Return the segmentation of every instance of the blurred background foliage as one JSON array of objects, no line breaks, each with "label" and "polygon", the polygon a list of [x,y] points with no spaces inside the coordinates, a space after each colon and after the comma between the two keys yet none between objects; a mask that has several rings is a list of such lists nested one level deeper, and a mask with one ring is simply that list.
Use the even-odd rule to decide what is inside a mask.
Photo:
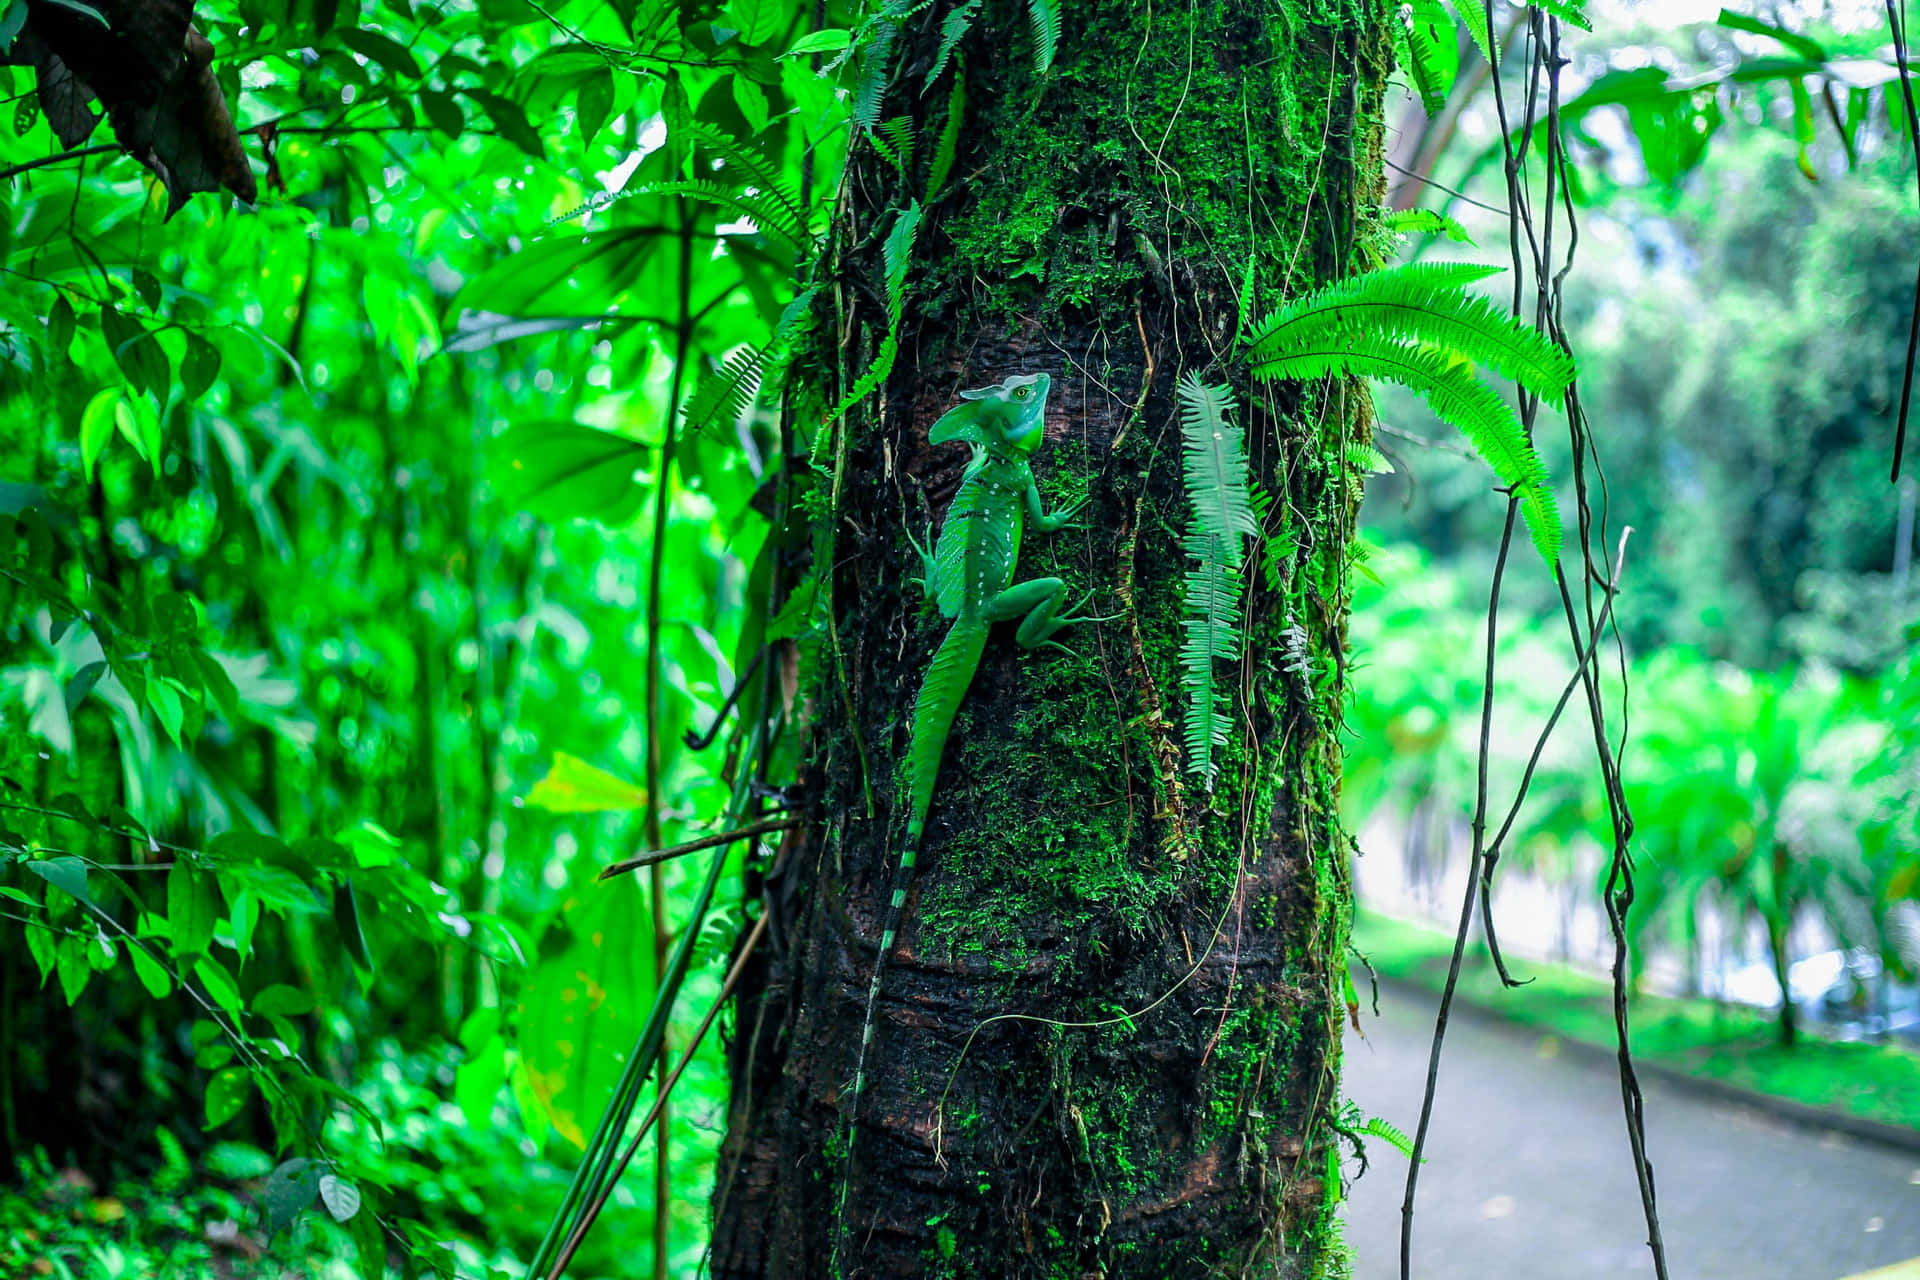
[{"label": "blurred background foliage", "polygon": [[[763,496],[785,459],[769,405],[731,392],[722,364],[775,335],[846,146],[846,93],[788,50],[812,27],[811,5],[355,4],[208,0],[195,10],[262,189],[251,213],[204,195],[175,215],[146,171],[113,154],[64,161],[25,67],[2,68],[12,109],[0,128],[0,850],[0,1158],[18,1189],[0,1208],[0,1272],[148,1276],[163,1258],[245,1274],[372,1274],[386,1264],[521,1275],[645,1020],[675,930],[700,930],[674,1043],[712,1000],[742,910],[751,845],[728,855],[729,900],[703,922],[683,917],[699,876],[684,863],[598,885],[599,867],[715,821],[751,776],[722,744],[697,750],[764,635],[801,629],[764,609],[770,564],[804,537]],[[1644,871],[1635,947],[1701,991],[1756,953],[1784,987],[1806,936],[1878,958],[1882,984],[1920,969],[1920,765],[1910,489],[1885,483],[1915,252],[1911,153],[1880,33],[1822,28],[1811,50],[1744,27],[1635,30],[1608,25],[1579,44],[1582,239],[1569,326],[1606,465],[1610,528],[1635,527],[1618,608],[1634,710],[1626,767]],[[1472,801],[1484,582],[1504,505],[1411,400],[1387,392],[1368,517],[1376,580],[1356,600],[1348,821],[1416,890],[1446,874]],[[683,1081],[664,1144],[664,1200],[635,1173],[574,1265],[575,1275],[628,1274],[648,1237],[656,1275],[698,1270],[726,1089],[711,1046]],[[1402,62],[1451,49],[1450,70],[1396,101],[1407,169],[1496,200],[1485,66],[1464,26],[1412,23]],[[1552,886],[1569,955],[1596,876],[1602,801],[1578,732],[1564,725],[1544,756],[1502,865]],[[1495,794],[1510,794],[1570,671],[1539,575],[1513,580],[1502,630]],[[1504,243],[1505,223],[1416,180],[1403,200],[1449,209],[1485,247]]]}]

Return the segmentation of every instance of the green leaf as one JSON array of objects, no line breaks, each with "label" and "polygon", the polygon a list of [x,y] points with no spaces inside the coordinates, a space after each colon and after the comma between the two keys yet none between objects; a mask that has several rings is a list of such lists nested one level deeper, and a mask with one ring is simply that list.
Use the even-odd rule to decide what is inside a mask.
[{"label": "green leaf", "polygon": [[173,991],[173,981],[165,966],[155,959],[146,946],[138,942],[129,942],[129,952],[136,976],[154,999],[159,1000],[167,998]]},{"label": "green leaf", "polygon": [[576,93],[576,118],[579,142],[590,143],[605,124],[613,107],[615,88],[611,71],[603,66],[580,76]]},{"label": "green leaf", "polygon": [[1467,230],[1460,222],[1441,212],[1425,209],[1395,210],[1383,220],[1387,231],[1403,234],[1444,234],[1448,239],[1474,247],[1475,243]]},{"label": "green leaf", "polygon": [[193,960],[193,972],[214,1002],[229,1015],[237,1018],[242,1014],[244,1007],[237,984],[234,979],[220,962],[207,955],[202,955]]},{"label": "green leaf", "polygon": [[411,52],[403,45],[382,33],[362,28],[337,31],[335,38],[347,48],[397,75],[416,80],[423,75],[419,64]]},{"label": "green leaf", "polygon": [[637,896],[619,886],[601,886],[569,903],[561,917],[574,943],[542,960],[522,987],[519,1027],[522,1065],[538,1104],[558,1132],[575,1147],[584,1148],[589,1130],[612,1094],[645,1019],[653,982],[645,946],[608,946],[604,941],[627,929],[628,914],[640,903]]},{"label": "green leaf", "polygon": [[423,112],[434,127],[451,139],[458,139],[464,130],[466,123],[464,113],[455,99],[449,94],[438,90],[422,88],[417,97]]},{"label": "green leaf", "polygon": [[0,55],[9,49],[24,26],[28,13],[27,0],[11,0],[0,12]]},{"label": "green leaf", "polygon": [[92,902],[88,888],[86,863],[80,858],[72,855],[64,855],[44,860],[30,860],[25,864],[28,870],[71,897],[82,902]]},{"label": "green leaf", "polygon": [[852,42],[852,34],[849,30],[837,28],[826,28],[801,36],[781,57],[794,57],[816,53],[835,52],[849,48]]},{"label": "green leaf", "polygon": [[527,805],[552,812],[569,813],[635,810],[645,808],[647,803],[644,789],[597,768],[566,752],[555,752],[552,768],[534,786],[526,798]]},{"label": "green leaf", "polygon": [[761,45],[786,28],[791,6],[782,0],[729,0],[724,12],[723,24],[737,30],[741,41],[748,45]]},{"label": "green leaf", "polygon": [[318,1182],[326,1168],[303,1157],[295,1157],[277,1166],[268,1177],[261,1192],[269,1237],[291,1224],[296,1216],[312,1204],[318,1193]]},{"label": "green leaf", "polygon": [[349,881],[344,881],[335,887],[333,898],[333,918],[343,946],[355,967],[362,973],[371,976],[375,970],[374,958],[363,928],[354,885]]},{"label": "green leaf", "polygon": [[[64,293],[57,297],[49,311],[47,320],[49,344],[54,353],[63,357],[67,355],[76,328],[76,316]],[[21,13],[25,12],[25,0],[19,0]]]},{"label": "green leaf", "polygon": [[1821,62],[1828,60],[1828,52],[1819,42],[1800,34],[1751,16],[1723,8],[1716,19],[1716,24],[1724,28],[1765,36],[1778,41],[1810,61]]},{"label": "green leaf", "polygon": [[196,868],[182,856],[167,872],[167,928],[173,939],[174,960],[185,960],[190,956],[202,956],[213,941],[213,929],[221,920],[221,891],[211,874]]},{"label": "green leaf", "polygon": [[332,1173],[322,1174],[318,1182],[318,1193],[321,1201],[335,1221],[345,1224],[359,1212],[362,1202],[361,1194],[356,1186]]},{"label": "green leaf", "polygon": [[651,489],[639,483],[638,474],[653,452],[647,444],[613,433],[568,422],[518,424],[492,442],[489,451],[489,477],[504,501],[555,522],[587,518],[612,527],[627,524],[639,513]]},{"label": "green leaf", "polygon": [[492,122],[500,135],[537,160],[545,160],[543,139],[529,122],[522,106],[518,103],[490,92],[462,87],[459,92],[479,105]]},{"label": "green leaf", "polygon": [[116,388],[108,388],[95,393],[81,414],[80,439],[83,475],[87,481],[91,482],[95,465],[107,442],[115,432],[117,416],[124,415],[130,419],[130,412],[124,404],[122,393]]},{"label": "green leaf", "polygon": [[216,1129],[239,1114],[252,1094],[253,1084],[251,1073],[246,1068],[230,1067],[214,1073],[209,1079],[205,1095],[205,1130]]},{"label": "green leaf", "polygon": [[218,375],[221,365],[219,350],[198,334],[189,332],[185,335],[186,349],[181,365],[180,385],[183,398],[189,402],[198,400],[211,386]]}]

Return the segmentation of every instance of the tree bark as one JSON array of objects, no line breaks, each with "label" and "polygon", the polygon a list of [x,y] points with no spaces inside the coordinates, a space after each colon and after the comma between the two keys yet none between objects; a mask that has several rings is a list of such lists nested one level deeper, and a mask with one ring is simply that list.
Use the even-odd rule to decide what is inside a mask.
[{"label": "tree bark", "polygon": [[[1358,382],[1250,386],[1235,348],[1237,329],[1286,298],[1361,268],[1381,196],[1381,94],[1390,55],[1381,5],[1272,0],[1178,6],[1065,3],[1056,62],[1038,74],[1024,7],[988,0],[960,48],[962,62],[927,85],[948,5],[913,13],[900,27],[879,118],[911,117],[917,145],[905,167],[856,141],[826,261],[838,311],[800,373],[799,419],[816,421],[881,349],[888,322],[881,246],[909,201],[921,203],[895,367],[814,457],[835,465],[813,508],[831,523],[831,634],[821,638],[809,686],[816,717],[802,773],[810,833],[791,843],[769,889],[779,925],[739,996],[729,1054],[735,1096],[716,1189],[715,1276],[829,1276],[843,1177],[850,1177],[843,1272],[861,1276],[1321,1275],[1338,1254],[1337,1074],[1350,900],[1336,812],[1347,578],[1359,486],[1344,447],[1369,438],[1370,403]],[[905,821],[904,760],[914,694],[946,624],[921,597],[909,533],[924,541],[954,490],[966,452],[927,444],[927,429],[962,391],[1033,371],[1053,377],[1038,482],[1050,508],[1087,494],[1086,528],[1027,534],[1018,578],[1060,575],[1102,620],[1061,633],[1074,652],[1022,651],[997,628],[948,744],[900,937],[887,968],[851,1163],[846,1119],[867,994]],[[1212,791],[1185,771],[1181,730],[1185,498],[1173,387],[1184,371],[1237,390],[1266,534],[1250,562],[1242,660],[1217,666],[1236,724]],[[965,117],[951,179],[929,195],[926,182],[956,73],[965,76]]]}]

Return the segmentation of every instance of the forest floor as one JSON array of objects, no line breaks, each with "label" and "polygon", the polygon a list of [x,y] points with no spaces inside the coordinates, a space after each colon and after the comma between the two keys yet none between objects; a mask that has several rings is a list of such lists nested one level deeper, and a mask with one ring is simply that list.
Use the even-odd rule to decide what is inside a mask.
[{"label": "forest floor", "polygon": [[[1456,1005],[1444,1047],[1433,1123],[1419,1184],[1412,1257],[1418,1280],[1473,1280],[1512,1276],[1538,1280],[1651,1275],[1645,1226],[1625,1135],[1617,1073],[1598,1055],[1572,1051],[1562,1036]],[[1890,1266],[1889,1277],[1920,1274],[1920,1155],[1800,1125],[1657,1079],[1643,1079],[1648,1139],[1671,1275],[1692,1280],[1835,1280]],[[1432,993],[1402,982],[1383,982],[1375,1017],[1361,976],[1363,1035],[1348,1031],[1344,1092],[1364,1110],[1411,1133],[1417,1122],[1436,1004]],[[1356,1280],[1390,1280],[1398,1275],[1398,1241],[1407,1162],[1383,1142],[1372,1141],[1370,1170],[1354,1187],[1346,1212],[1347,1238],[1357,1254]]]},{"label": "forest floor", "polygon": [[[1866,1122],[1910,1131],[1920,1150],[1920,1054],[1899,1045],[1830,1040],[1804,1027],[1793,1050],[1779,1048],[1772,1014],[1710,1000],[1636,995],[1630,1007],[1633,1049],[1639,1062],[1699,1080]],[[1509,967],[1528,985],[1503,990],[1477,935],[1467,950],[1457,997],[1514,1021],[1611,1054],[1614,1042],[1610,986],[1605,980],[1558,965],[1509,958]],[[1445,979],[1453,937],[1431,926],[1360,911],[1355,922],[1354,943],[1380,977],[1402,980],[1436,993]],[[1353,977],[1365,1000],[1366,970],[1356,964]]]}]

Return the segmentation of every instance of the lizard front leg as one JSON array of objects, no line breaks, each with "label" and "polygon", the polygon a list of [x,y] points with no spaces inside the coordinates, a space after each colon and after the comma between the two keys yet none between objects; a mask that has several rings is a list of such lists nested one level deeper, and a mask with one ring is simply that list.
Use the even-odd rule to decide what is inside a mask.
[{"label": "lizard front leg", "polygon": [[1046,512],[1037,486],[1029,473],[1027,480],[1025,500],[1029,518],[1037,532],[1050,533],[1070,526],[1075,516],[1087,505],[1088,499],[1083,497],[1054,512]]}]

